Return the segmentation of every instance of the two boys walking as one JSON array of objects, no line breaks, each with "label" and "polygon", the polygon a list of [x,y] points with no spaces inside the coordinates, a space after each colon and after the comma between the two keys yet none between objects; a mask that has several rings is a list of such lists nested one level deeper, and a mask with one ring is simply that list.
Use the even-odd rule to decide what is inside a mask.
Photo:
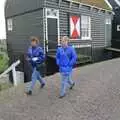
[{"label": "two boys walking", "polygon": [[[60,98],[61,98],[65,97],[67,88],[69,87],[71,89],[74,87],[75,83],[72,79],[72,71],[73,67],[76,62],[77,58],[77,55],[73,47],[68,44],[69,40],[70,39],[66,36],[64,36],[61,41],[61,47],[58,47],[56,55],[56,62],[59,67],[59,69],[61,77],[61,81]],[[46,83],[45,82],[42,78],[39,71],[39,66],[45,61],[45,57],[44,53],[42,49],[39,45],[39,41],[36,37],[32,37],[31,40],[31,46],[28,50],[27,56],[27,60],[29,61],[32,66],[33,70],[31,80],[32,78],[32,82],[30,87],[27,93],[25,94],[30,95],[32,95],[32,91],[34,87],[37,80],[39,80],[40,84],[41,84],[41,88],[43,88],[44,87]]]}]

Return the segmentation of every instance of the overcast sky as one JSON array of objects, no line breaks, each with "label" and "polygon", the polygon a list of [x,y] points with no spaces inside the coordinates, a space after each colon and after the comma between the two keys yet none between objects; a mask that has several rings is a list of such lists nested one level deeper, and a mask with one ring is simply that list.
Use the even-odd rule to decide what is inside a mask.
[{"label": "overcast sky", "polygon": [[5,39],[6,37],[5,23],[4,12],[4,8],[5,0],[0,0],[0,39]]}]

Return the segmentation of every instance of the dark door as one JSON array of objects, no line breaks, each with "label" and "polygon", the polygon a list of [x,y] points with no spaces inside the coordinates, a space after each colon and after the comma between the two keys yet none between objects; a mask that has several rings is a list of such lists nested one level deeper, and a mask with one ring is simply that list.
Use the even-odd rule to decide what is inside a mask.
[{"label": "dark door", "polygon": [[57,19],[52,18],[48,18],[47,20],[48,28],[48,48],[49,50],[53,50],[56,49],[58,42],[58,28]]}]

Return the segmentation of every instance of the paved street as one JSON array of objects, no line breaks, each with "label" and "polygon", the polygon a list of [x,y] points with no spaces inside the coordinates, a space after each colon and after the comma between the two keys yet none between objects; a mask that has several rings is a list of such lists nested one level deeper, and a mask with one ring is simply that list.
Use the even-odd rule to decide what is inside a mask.
[{"label": "paved street", "polygon": [[74,70],[74,75],[73,77],[76,82],[76,86],[73,90],[68,92],[68,94],[65,98],[61,99],[58,98],[59,94],[59,87],[60,81],[59,74],[55,74],[54,76],[48,77],[46,78],[47,82],[47,86],[43,90],[39,89],[39,84],[37,84],[32,96],[31,97],[27,97],[24,93],[24,86],[21,85],[17,88],[13,88],[8,91],[3,91],[5,92],[0,93],[0,120],[120,120],[120,59],[114,59],[116,60],[112,60],[94,64],[78,68]]}]

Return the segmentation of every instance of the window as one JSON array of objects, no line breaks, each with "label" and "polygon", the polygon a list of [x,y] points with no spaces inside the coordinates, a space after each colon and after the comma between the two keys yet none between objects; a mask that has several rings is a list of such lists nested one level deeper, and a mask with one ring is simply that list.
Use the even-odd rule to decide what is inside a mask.
[{"label": "window", "polygon": [[8,31],[12,31],[13,29],[13,23],[12,19],[8,19],[7,22]]},{"label": "window", "polygon": [[106,18],[106,24],[111,25],[111,18]]},{"label": "window", "polygon": [[81,16],[81,29],[82,35],[82,39],[91,39],[91,20],[90,16]]},{"label": "window", "polygon": [[111,46],[111,34],[112,30],[111,19],[110,17],[106,17],[105,22],[105,47],[107,47]]}]

